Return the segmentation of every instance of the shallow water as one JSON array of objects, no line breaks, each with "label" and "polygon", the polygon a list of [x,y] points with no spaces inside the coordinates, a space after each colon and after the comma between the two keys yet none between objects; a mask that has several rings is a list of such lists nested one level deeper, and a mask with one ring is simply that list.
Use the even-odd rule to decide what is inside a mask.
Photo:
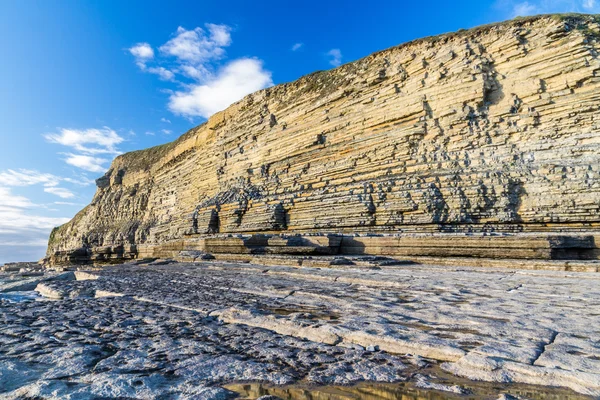
[{"label": "shallow water", "polygon": [[593,397],[581,395],[566,389],[527,385],[478,382],[453,382],[470,392],[463,394],[419,388],[413,381],[393,384],[363,383],[351,387],[295,385],[285,386],[274,386],[257,383],[233,384],[224,387],[239,394],[242,399],[256,399],[262,396],[269,395],[276,396],[284,400],[340,400],[345,399],[380,400],[431,400],[454,399],[498,399],[502,394],[515,396],[513,397],[506,396],[507,399],[516,398],[535,400],[589,400]]},{"label": "shallow water", "polygon": [[37,291],[14,291],[12,292],[0,293],[0,300],[5,300],[10,302],[17,303],[29,301],[35,301],[42,298]]},{"label": "shallow water", "polygon": [[403,382],[390,383],[362,382],[352,386],[320,386],[302,383],[280,386],[258,383],[241,383],[226,385],[225,388],[239,394],[241,399],[249,399],[253,400],[266,395],[276,396],[284,400],[352,400],[356,399],[367,400],[404,400],[483,399],[496,400],[502,398],[506,400],[518,399],[537,400],[589,400],[595,397],[583,395],[566,388],[552,387],[513,383],[509,384],[492,382],[474,381],[451,374],[443,370],[437,362],[431,362],[425,367],[417,368],[413,365],[407,365],[406,374]]}]

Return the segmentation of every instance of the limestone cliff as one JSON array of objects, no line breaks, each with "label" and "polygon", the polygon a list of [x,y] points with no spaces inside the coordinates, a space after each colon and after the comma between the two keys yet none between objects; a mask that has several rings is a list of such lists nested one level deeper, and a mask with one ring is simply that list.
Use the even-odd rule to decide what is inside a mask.
[{"label": "limestone cliff", "polygon": [[53,261],[130,257],[150,254],[153,247],[180,249],[184,240],[226,233],[376,233],[380,234],[454,232],[598,232],[600,225],[600,66],[599,54],[600,18],[583,15],[554,15],[526,18],[415,41],[379,52],[329,71],[313,73],[298,80],[251,94],[169,144],[116,157],[108,172],[97,181],[98,188],[93,201],[70,222],[52,231],[47,254]]}]

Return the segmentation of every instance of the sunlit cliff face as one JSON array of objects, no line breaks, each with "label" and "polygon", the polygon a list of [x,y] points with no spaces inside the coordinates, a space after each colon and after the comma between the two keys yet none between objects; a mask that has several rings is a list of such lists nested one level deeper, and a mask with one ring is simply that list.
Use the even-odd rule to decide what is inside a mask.
[{"label": "sunlit cliff face", "polygon": [[153,247],[199,235],[266,232],[275,233],[521,232],[545,232],[587,229],[598,221],[599,145],[595,132],[598,85],[595,75],[600,66],[595,56],[598,25],[594,17],[548,16],[520,20],[417,41],[374,54],[361,60],[251,94],[172,143],[118,157],[105,177],[98,181],[98,190],[92,204],[53,234],[47,255],[65,258],[75,250],[88,259],[104,253],[114,257],[136,256],[142,247],[151,255]]}]

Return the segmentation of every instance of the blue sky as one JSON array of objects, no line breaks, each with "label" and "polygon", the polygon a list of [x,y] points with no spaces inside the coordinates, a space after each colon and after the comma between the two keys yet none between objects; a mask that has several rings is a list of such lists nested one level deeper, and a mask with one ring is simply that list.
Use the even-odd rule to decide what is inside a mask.
[{"label": "blue sky", "polygon": [[0,0],[0,130],[0,264],[10,261],[38,259],[44,255],[47,237],[52,227],[65,222],[90,201],[95,191],[94,179],[101,176],[117,154],[171,141],[212,114],[249,93],[268,86],[294,80],[303,75],[355,60],[376,51],[414,39],[524,15],[552,12],[600,12],[595,0],[467,1],[431,1],[427,3],[392,1],[171,1],[167,3],[158,1]]}]

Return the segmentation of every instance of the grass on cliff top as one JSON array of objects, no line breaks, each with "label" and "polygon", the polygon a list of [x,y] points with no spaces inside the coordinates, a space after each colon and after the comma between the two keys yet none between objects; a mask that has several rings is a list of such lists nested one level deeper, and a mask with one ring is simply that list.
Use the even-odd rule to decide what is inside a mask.
[{"label": "grass on cliff top", "polygon": [[174,148],[180,143],[188,139],[194,135],[198,129],[207,123],[205,122],[189,130],[178,138],[171,142],[145,149],[129,152],[116,157],[115,162],[121,163],[126,166],[128,170],[132,171],[139,170],[144,170],[149,168],[168,152]]}]

